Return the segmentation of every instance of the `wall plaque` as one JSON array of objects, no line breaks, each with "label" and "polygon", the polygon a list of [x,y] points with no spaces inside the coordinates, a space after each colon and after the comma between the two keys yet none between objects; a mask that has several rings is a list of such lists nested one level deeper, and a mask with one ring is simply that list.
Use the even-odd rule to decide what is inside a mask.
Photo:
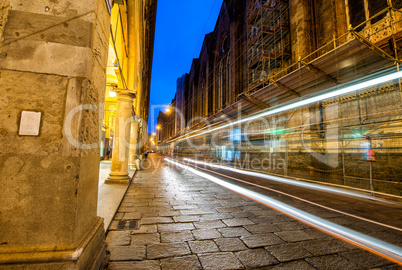
[{"label": "wall plaque", "polygon": [[26,111],[22,111],[21,116],[19,131],[19,135],[28,136],[37,136],[39,135],[41,116],[41,112]]}]

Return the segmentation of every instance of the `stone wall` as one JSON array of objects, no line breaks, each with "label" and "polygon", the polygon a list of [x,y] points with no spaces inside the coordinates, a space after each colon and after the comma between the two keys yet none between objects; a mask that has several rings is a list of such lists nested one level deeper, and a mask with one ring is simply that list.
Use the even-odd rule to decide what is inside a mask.
[{"label": "stone wall", "polygon": [[[2,145],[0,152],[0,162],[1,174],[0,183],[3,187],[0,191],[0,244],[0,265],[10,263],[46,263],[62,261],[70,267],[89,269],[98,258],[103,245],[103,229],[102,220],[96,216],[99,161],[99,146],[100,120],[99,103],[104,101],[105,75],[108,49],[109,27],[109,16],[104,0],[71,1],[67,0],[46,1],[42,0],[29,1],[13,0],[0,7],[1,56],[0,67],[0,133]],[[18,131],[22,111],[42,112],[39,136],[20,136]],[[85,109],[74,111],[79,105],[86,105]]]}]

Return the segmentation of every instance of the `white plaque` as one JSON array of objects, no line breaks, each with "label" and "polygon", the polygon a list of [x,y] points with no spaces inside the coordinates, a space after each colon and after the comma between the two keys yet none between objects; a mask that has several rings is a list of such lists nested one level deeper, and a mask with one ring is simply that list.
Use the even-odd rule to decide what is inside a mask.
[{"label": "white plaque", "polygon": [[23,111],[22,111],[20,124],[19,131],[19,135],[34,136],[38,136],[39,134],[41,116],[41,112]]}]

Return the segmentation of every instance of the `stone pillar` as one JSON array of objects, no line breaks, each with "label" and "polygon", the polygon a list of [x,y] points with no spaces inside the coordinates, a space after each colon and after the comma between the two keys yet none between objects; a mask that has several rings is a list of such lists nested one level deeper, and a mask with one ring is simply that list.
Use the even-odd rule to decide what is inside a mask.
[{"label": "stone pillar", "polygon": [[315,49],[314,41],[315,39],[312,22],[313,20],[313,14],[311,11],[312,7],[310,1],[311,0],[289,0],[289,7],[290,29],[291,39],[292,61],[293,63],[298,61],[300,56],[302,58],[313,52]]},{"label": "stone pillar", "polygon": [[132,119],[133,105],[133,99],[135,95],[134,91],[126,89],[116,89],[115,91],[117,94],[117,110],[116,119],[115,134],[113,142],[112,162],[111,167],[111,172],[108,178],[104,183],[128,183],[130,180],[128,173],[129,148],[130,142],[130,132]]},{"label": "stone pillar", "polygon": [[1,140],[0,161],[0,269],[98,269],[103,261],[105,252],[103,219],[97,216],[97,206],[99,167],[99,136],[101,124],[99,104],[104,101],[110,20],[105,0],[68,0],[48,1],[2,0],[0,4],[0,136]]},{"label": "stone pillar", "polygon": [[137,160],[139,160],[138,147],[139,142],[138,139],[138,135],[139,125],[138,121],[133,121],[131,128],[132,134],[131,132],[130,142],[132,147],[130,149],[130,164],[133,169],[141,169],[137,167]]},{"label": "stone pillar", "polygon": [[[144,44],[142,38],[144,36],[143,25],[143,15],[135,10],[144,10],[143,1],[129,0],[127,1],[128,11],[128,40],[129,68],[128,87],[136,89],[135,112],[138,117],[142,117],[141,109],[143,89],[142,84],[142,69],[141,60],[143,56],[143,48],[142,44]],[[132,123],[131,145],[130,154],[130,164],[140,170],[139,165],[139,156],[141,153],[139,150],[140,140],[138,135],[139,131],[139,125],[138,120]]]}]

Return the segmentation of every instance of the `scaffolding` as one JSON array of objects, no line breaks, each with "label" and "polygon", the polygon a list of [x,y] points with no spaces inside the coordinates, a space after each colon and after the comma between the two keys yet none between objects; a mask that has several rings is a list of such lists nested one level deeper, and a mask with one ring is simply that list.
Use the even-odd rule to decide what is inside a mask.
[{"label": "scaffolding", "polygon": [[251,0],[248,6],[248,17],[247,15],[248,28],[248,92],[252,92],[261,88],[269,84],[269,77],[273,75],[276,71],[285,67],[289,64],[291,56],[289,22],[289,11],[288,1],[284,0]]}]

